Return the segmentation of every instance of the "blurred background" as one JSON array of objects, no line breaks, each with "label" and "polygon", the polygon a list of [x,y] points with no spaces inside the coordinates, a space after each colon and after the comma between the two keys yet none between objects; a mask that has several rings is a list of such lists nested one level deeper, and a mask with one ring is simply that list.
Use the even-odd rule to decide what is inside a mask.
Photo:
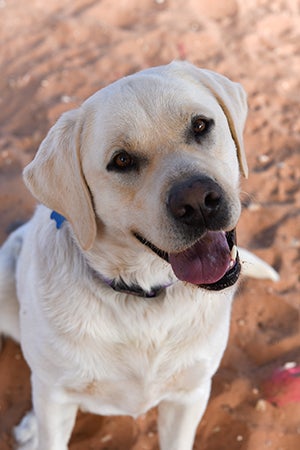
[{"label": "blurred background", "polygon": [[[199,66],[217,71],[242,84],[248,93],[249,115],[245,133],[245,141],[250,169],[249,180],[242,180],[243,211],[238,230],[239,243],[266,260],[280,272],[281,280],[277,283],[244,281],[234,303],[229,343],[220,368],[214,379],[212,395],[206,414],[198,429],[195,450],[300,450],[300,378],[296,366],[300,363],[299,290],[300,256],[300,158],[299,154],[300,138],[300,0],[117,0],[26,0],[0,0],[0,243],[19,224],[27,220],[33,212],[35,203],[22,183],[22,169],[33,157],[43,137],[62,112],[78,106],[86,97],[120,77],[148,67],[167,63],[174,59],[187,60]],[[70,450],[158,450],[155,409],[135,421],[126,417],[110,418],[79,414]],[[12,450],[11,429],[30,407],[29,371],[16,344],[6,338],[0,358],[0,450]]]}]

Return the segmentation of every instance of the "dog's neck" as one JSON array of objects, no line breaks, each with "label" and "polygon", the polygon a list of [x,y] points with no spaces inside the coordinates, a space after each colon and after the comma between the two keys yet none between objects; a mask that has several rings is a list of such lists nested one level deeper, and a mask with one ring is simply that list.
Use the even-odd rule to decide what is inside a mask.
[{"label": "dog's neck", "polygon": [[[148,290],[143,289],[142,287],[135,283],[127,284],[121,277],[117,279],[110,279],[104,276],[88,264],[90,270],[93,274],[93,276],[97,278],[112,289],[117,292],[149,299],[158,297],[161,294],[169,287],[174,284],[174,281],[170,281],[164,284],[155,285]],[[55,222],[57,230],[61,229],[66,219],[65,217],[55,211],[52,211],[50,217]]]}]

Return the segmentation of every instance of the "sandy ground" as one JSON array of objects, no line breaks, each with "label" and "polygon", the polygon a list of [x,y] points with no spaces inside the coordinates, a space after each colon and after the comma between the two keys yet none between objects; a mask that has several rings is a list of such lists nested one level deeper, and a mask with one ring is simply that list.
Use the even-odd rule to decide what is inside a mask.
[{"label": "sandy ground", "polygon": [[[220,368],[215,376],[210,404],[198,430],[194,449],[209,450],[298,450],[300,446],[300,405],[295,396],[277,406],[269,403],[263,389],[263,381],[275,369],[289,362],[300,363],[299,303],[300,193],[300,160],[299,156],[300,134],[299,102],[300,98],[300,5],[298,0],[208,0],[101,0],[30,0],[23,2],[16,0],[0,0],[0,128],[0,241],[4,240],[10,230],[30,217],[35,203],[22,184],[21,169],[32,158],[45,133],[61,113],[78,105],[90,94],[121,76],[146,67],[166,63],[173,59],[187,59],[200,66],[219,71],[243,84],[248,93],[250,109],[245,138],[250,170],[250,179],[242,182],[243,211],[238,230],[239,242],[267,260],[280,272],[281,281],[277,283],[245,281],[234,303],[229,343]],[[111,418],[80,414],[70,444],[70,450],[157,450],[156,410],[134,421],[130,418]],[[0,355],[0,450],[13,449],[10,431],[30,406],[29,370],[22,358],[19,346],[7,339]]]}]

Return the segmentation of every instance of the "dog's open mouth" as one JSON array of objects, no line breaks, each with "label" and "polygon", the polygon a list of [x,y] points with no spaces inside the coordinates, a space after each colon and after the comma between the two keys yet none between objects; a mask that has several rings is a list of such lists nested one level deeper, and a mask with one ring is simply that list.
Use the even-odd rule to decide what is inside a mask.
[{"label": "dog's open mouth", "polygon": [[179,253],[167,253],[159,249],[151,243],[135,232],[135,236],[140,242],[148,247],[159,256],[167,261],[171,264],[173,271],[178,279],[198,286],[210,290],[222,290],[236,283],[240,275],[241,267],[236,245],[236,236],[235,229],[229,232],[217,231],[207,231],[194,245]]}]

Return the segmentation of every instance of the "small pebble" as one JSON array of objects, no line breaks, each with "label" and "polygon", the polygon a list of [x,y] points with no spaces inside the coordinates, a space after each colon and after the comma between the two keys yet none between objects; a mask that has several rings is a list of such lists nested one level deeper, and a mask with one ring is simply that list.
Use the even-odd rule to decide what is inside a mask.
[{"label": "small pebble", "polygon": [[258,156],[258,160],[260,163],[264,163],[263,164],[268,162],[270,161],[270,157],[268,155],[262,154],[264,155],[260,155]]},{"label": "small pebble", "polygon": [[108,434],[101,438],[101,442],[104,443],[108,442],[112,439],[112,435]]},{"label": "small pebble", "polygon": [[266,411],[267,407],[267,402],[263,399],[259,399],[256,404],[255,409],[260,412],[262,412]]},{"label": "small pebble", "polygon": [[250,203],[248,207],[248,210],[255,212],[261,210],[261,205],[260,205],[256,203]]}]

